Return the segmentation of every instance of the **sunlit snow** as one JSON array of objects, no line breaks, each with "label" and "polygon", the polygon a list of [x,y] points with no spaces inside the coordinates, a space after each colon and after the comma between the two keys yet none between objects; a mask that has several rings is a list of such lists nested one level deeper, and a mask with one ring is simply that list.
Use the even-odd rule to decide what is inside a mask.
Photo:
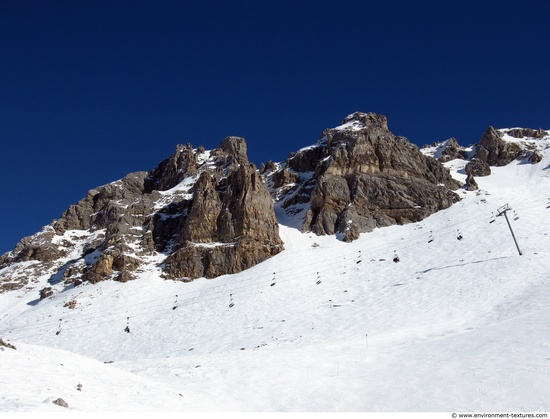
[{"label": "sunlit snow", "polygon": [[[0,337],[18,348],[0,351],[0,411],[65,411],[50,402],[59,397],[68,402],[70,411],[313,411],[550,411],[550,223],[550,161],[547,148],[544,160],[534,165],[516,163],[492,169],[491,176],[475,178],[481,190],[469,192],[459,190],[462,201],[418,223],[377,229],[350,243],[297,231],[288,220],[279,226],[286,251],[246,271],[209,280],[201,279],[188,283],[162,280],[153,260],[139,279],[124,284],[111,281],[68,288],[39,302],[38,290],[48,284],[45,276],[38,285],[0,295]],[[507,214],[523,255],[519,256],[504,215],[496,216],[505,203],[512,208]],[[457,179],[464,180],[464,161],[447,162]],[[65,306],[71,300],[77,301],[74,310]]]}]

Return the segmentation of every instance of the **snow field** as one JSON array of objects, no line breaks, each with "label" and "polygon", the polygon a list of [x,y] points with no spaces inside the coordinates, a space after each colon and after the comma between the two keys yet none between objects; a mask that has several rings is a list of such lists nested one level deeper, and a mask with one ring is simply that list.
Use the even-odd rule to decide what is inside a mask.
[{"label": "snow field", "polygon": [[[280,225],[286,251],[240,274],[188,283],[164,281],[152,271],[144,273],[142,278],[125,284],[108,282],[68,289],[40,302],[35,291],[0,294],[0,336],[19,348],[0,352],[0,411],[63,409],[42,401],[62,396],[73,411],[141,410],[186,411],[304,411],[317,412],[382,411],[549,411],[550,378],[550,319],[548,198],[550,187],[545,161],[535,166],[516,164],[494,169],[492,176],[477,179],[481,191],[460,193],[463,201],[416,224],[378,229],[349,244],[330,237],[319,237]],[[523,255],[519,256],[504,217],[494,217],[499,207],[508,203],[514,209],[507,213]],[[76,310],[63,307],[69,300],[77,300]],[[449,162],[460,172],[460,161]]]}]

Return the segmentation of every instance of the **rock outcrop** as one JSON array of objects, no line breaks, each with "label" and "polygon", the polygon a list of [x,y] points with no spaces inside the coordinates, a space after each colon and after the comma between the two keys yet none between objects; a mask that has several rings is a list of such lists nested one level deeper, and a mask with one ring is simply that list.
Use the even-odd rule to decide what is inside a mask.
[{"label": "rock outcrop", "polygon": [[346,242],[358,238],[360,233],[370,231],[378,227],[419,221],[436,211],[446,208],[460,199],[452,190],[460,188],[460,183],[453,179],[447,169],[434,158],[423,155],[418,148],[403,137],[393,135],[388,129],[386,117],[378,114],[354,113],[346,118],[339,127],[325,130],[317,144],[302,149],[290,155],[285,164],[273,171],[265,170],[264,175],[270,186],[278,207],[287,216],[300,217],[302,231],[310,231],[318,235],[337,234]]},{"label": "rock outcrop", "polygon": [[52,403],[57,405],[68,409],[69,407],[68,403],[64,400],[62,398],[58,398],[54,400],[53,399]]},{"label": "rock outcrop", "polygon": [[491,174],[491,169],[488,163],[478,158],[474,157],[466,164],[465,169],[466,174],[470,176],[481,176],[479,177],[487,176]]},{"label": "rock outcrop", "polygon": [[466,179],[464,187],[466,190],[471,191],[477,190],[480,188],[479,187],[474,177],[471,173],[468,173]]},{"label": "rock outcrop", "polygon": [[135,279],[143,272],[155,270],[166,279],[189,281],[199,277],[211,278],[244,270],[279,253],[284,248],[278,230],[279,222],[319,235],[337,235],[341,240],[351,241],[374,228],[419,221],[437,211],[447,208],[459,200],[455,191],[462,185],[453,179],[443,163],[457,159],[470,159],[465,169],[467,175],[465,189],[474,190],[478,188],[474,177],[490,175],[492,166],[501,166],[516,160],[526,163],[536,163],[542,159],[542,151],[550,135],[548,131],[519,128],[504,130],[487,129],[472,152],[460,147],[454,138],[433,145],[424,153],[405,138],[392,134],[383,115],[357,112],[345,118],[341,125],[324,131],[317,143],[291,154],[284,163],[267,162],[259,171],[248,161],[246,142],[240,137],[226,137],[216,149],[193,148],[190,144],[178,145],[174,153],[151,171],[131,173],[119,180],[90,190],[85,197],[33,236],[23,238],[12,251],[0,256],[0,293],[26,287],[38,292],[37,298],[48,299],[68,286],[110,280],[125,282]]},{"label": "rock outcrop", "polygon": [[467,154],[454,137],[452,137],[444,142],[444,146],[441,152],[441,154],[438,158],[439,161],[443,163],[456,159],[461,159],[463,160],[467,158]]},{"label": "rock outcrop", "polygon": [[[86,282],[94,283],[108,279],[125,282],[134,278],[145,265],[157,265],[165,278],[187,281],[202,276],[209,278],[224,274],[235,273],[248,268],[278,253],[283,249],[271,198],[253,164],[248,161],[245,140],[237,137],[227,137],[215,150],[193,149],[191,145],[179,145],[174,153],[151,171],[132,173],[120,180],[89,191],[86,197],[66,210],[60,217],[35,235],[22,239],[13,250],[0,257],[1,280],[0,291],[20,288],[27,284],[27,278],[48,278],[49,283],[78,284]],[[40,297],[47,298],[43,291]]]},{"label": "rock outcrop", "polygon": [[505,130],[506,134],[510,136],[518,139],[522,139],[526,137],[537,139],[541,139],[548,135],[546,131],[541,128],[537,129],[537,130],[529,128],[514,128]]},{"label": "rock outcrop", "polygon": [[474,146],[474,154],[472,159],[467,165],[465,169],[467,174],[473,176],[487,176],[491,174],[491,167],[497,167],[507,165],[513,161],[518,160],[533,164],[540,162],[542,159],[542,153],[537,149],[536,142],[549,134],[542,129],[536,130],[528,128],[522,128],[504,129],[496,130],[490,125],[481,137],[479,143]]},{"label": "rock outcrop", "polygon": [[0,349],[3,350],[6,348],[16,350],[17,348],[13,345],[7,342],[5,342],[1,337],[0,339]]},{"label": "rock outcrop", "polygon": [[482,136],[479,143],[476,147],[474,157],[490,166],[503,166],[508,164],[519,156],[521,149],[517,143],[502,141],[502,133],[489,126]]},{"label": "rock outcrop", "polygon": [[246,145],[242,139],[231,137],[221,143],[219,152],[214,153],[215,170],[201,172],[192,190],[193,199],[180,206],[179,211],[187,216],[176,222],[169,218],[171,209],[164,218],[161,211],[155,219],[153,231],[164,231],[164,239],[160,240],[156,237],[156,245],[162,252],[169,246],[172,250],[164,265],[164,272],[169,277],[195,277],[204,276],[208,278],[230,273],[235,273],[252,266],[282,251],[282,243],[278,234],[278,225],[269,193],[266,189],[255,166],[248,162],[246,155]]}]

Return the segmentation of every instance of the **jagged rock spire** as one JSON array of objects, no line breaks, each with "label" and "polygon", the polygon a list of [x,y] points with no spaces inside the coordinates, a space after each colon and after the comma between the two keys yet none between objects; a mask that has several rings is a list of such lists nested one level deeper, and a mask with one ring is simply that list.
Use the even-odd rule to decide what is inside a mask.
[{"label": "jagged rock spire", "polygon": [[[189,144],[177,146],[173,154],[149,172],[132,173],[118,181],[90,190],[85,198],[73,205],[58,219],[33,236],[24,239],[10,252],[0,257],[0,270],[19,262],[35,261],[34,271],[51,276],[51,281],[79,284],[84,281],[95,282],[112,279],[124,282],[134,278],[136,270],[157,259],[166,278],[189,280],[202,276],[211,277],[238,272],[248,268],[278,253],[283,249],[271,198],[254,165],[248,162],[245,139],[227,136],[216,150],[206,151],[201,147],[195,149]],[[27,271],[15,269],[11,272],[4,270],[3,289],[17,289],[26,283]]]}]

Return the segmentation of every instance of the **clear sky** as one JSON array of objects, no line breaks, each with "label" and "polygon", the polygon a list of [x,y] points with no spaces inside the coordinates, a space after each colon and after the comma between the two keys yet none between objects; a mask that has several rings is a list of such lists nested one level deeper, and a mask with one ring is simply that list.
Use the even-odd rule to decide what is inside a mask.
[{"label": "clear sky", "polygon": [[501,128],[517,126],[550,129],[550,3],[546,1],[375,1],[241,0],[229,1],[57,0],[0,0],[0,168],[2,179],[0,222],[0,254],[12,249],[18,240],[39,230],[94,187],[119,179],[130,172],[152,169],[182,142],[213,149],[228,135],[243,136],[247,142],[251,162],[283,161],[289,153],[316,141],[324,128],[337,126],[345,116],[356,111],[386,114],[390,130],[421,146],[454,137],[463,145],[477,142],[488,125]]}]

